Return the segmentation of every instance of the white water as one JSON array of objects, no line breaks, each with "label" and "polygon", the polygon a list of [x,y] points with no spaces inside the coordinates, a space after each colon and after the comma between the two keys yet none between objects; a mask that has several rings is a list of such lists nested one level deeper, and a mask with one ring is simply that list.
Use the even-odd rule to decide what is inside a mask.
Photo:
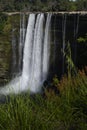
[{"label": "white water", "polygon": [[29,84],[31,75],[31,71],[32,63],[31,65],[32,57],[32,46],[33,42],[34,32],[35,18],[35,14],[30,14],[30,17],[29,17],[27,30],[25,42],[24,52],[23,63],[23,67],[22,78],[22,82],[21,87],[24,89],[28,88],[27,87],[27,85],[31,86]]},{"label": "white water", "polygon": [[35,19],[35,14],[30,14],[29,17],[27,29],[25,43],[24,49],[23,62],[23,66],[22,75],[19,77],[17,77],[10,82],[9,84],[4,87],[1,88],[0,93],[6,95],[10,93],[16,93],[16,94],[20,92],[29,90],[31,93],[35,93],[39,91],[40,91],[41,86],[43,81],[46,80],[48,72],[49,60],[50,51],[49,49],[50,45],[48,44],[49,42],[49,29],[51,17],[52,16],[48,14],[46,24],[45,31],[45,35],[44,32],[44,14],[38,14],[36,20]]},{"label": "white water", "polygon": [[42,68],[43,66],[42,71],[42,76],[43,82],[47,77],[49,68],[49,64],[50,52],[50,31],[49,33],[50,29],[50,24],[51,18],[51,14],[48,14],[46,23],[45,32],[44,42],[43,53],[43,61]]},{"label": "white water", "polygon": [[38,91],[39,87],[40,87],[42,82],[41,79],[41,74],[42,76],[41,70],[42,62],[41,64],[42,56],[42,52],[43,38],[43,26],[44,18],[44,14],[38,14],[35,28],[34,39],[34,44],[32,52],[33,52],[32,57],[32,62],[31,66],[32,66],[31,70],[30,85],[32,91]]},{"label": "white water", "polygon": [[64,55],[65,51],[65,44],[66,32],[66,17],[67,19],[66,14],[64,14],[63,17],[62,29],[62,33],[63,39],[62,37],[63,44],[62,49],[63,53],[63,57],[62,66],[63,64],[62,69],[62,74],[64,74],[64,71],[65,67],[64,69],[65,65],[64,63],[65,57],[64,58],[65,53]]},{"label": "white water", "polygon": [[25,24],[25,14],[23,13],[24,14],[20,14],[20,37],[19,41],[20,39],[19,44],[19,56],[18,67],[18,71],[21,72],[22,66],[22,64],[23,54],[22,54],[24,46],[25,40],[25,31],[26,33]]},{"label": "white water", "polygon": [[78,34],[79,26],[79,14],[76,16],[75,14],[74,19],[74,61],[76,64],[77,52],[77,46],[76,42]]},{"label": "white water", "polygon": [[11,72],[12,74],[10,75],[14,76],[15,74],[17,62],[16,47],[16,39],[14,35],[14,33],[15,29],[12,29],[12,59],[11,68]]}]

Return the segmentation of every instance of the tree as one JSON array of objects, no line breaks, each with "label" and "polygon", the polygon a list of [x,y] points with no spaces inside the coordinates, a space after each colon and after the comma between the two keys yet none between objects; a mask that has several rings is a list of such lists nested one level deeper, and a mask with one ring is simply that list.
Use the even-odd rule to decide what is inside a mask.
[{"label": "tree", "polygon": [[78,10],[87,10],[87,0],[76,0],[77,11]]}]

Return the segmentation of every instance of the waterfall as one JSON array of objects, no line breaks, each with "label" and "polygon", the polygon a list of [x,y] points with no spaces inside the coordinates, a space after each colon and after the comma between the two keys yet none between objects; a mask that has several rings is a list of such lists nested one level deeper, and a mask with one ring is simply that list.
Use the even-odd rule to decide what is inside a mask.
[{"label": "waterfall", "polygon": [[[67,48],[65,47],[67,43],[65,43],[69,40],[72,53],[72,59],[75,64],[78,60],[77,66],[80,62],[80,59],[76,59],[79,57],[79,53],[77,56],[77,53],[82,52],[84,48],[82,49],[78,46],[83,46],[79,44],[78,45],[77,47],[77,40],[78,36],[83,38],[83,34],[86,34],[86,30],[84,26],[84,29],[83,26],[84,24],[86,27],[86,20],[83,25],[83,17],[78,14],[62,13],[61,15],[56,13],[30,13],[29,15],[27,27],[25,30],[25,22],[27,21],[25,18],[25,14],[23,13],[24,14],[20,14],[20,28],[19,33],[16,33],[18,25],[14,26],[14,28],[12,31],[12,61],[11,66],[13,71],[11,72],[16,72],[15,78],[11,77],[13,78],[6,86],[0,87],[0,94],[19,93],[19,92],[28,91],[28,89],[31,93],[35,93],[39,91],[40,91],[41,87],[45,80],[49,79],[50,82],[53,76],[53,75],[57,74],[60,79],[62,75],[67,72],[67,64],[65,54],[67,52]],[[19,37],[19,43],[18,41],[17,37],[18,39]],[[82,58],[81,60],[81,65],[82,63]],[[6,70],[6,74],[7,72],[9,70]],[[17,35],[20,33],[20,36]],[[81,49],[81,51],[80,50],[76,49]],[[18,74],[16,73],[19,72]],[[49,71],[49,76],[48,74]]]},{"label": "waterfall", "polygon": [[37,87],[39,87],[40,86],[42,82],[41,81],[42,71],[41,73],[42,62],[41,64],[42,58],[42,53],[43,39],[43,35],[44,37],[43,32],[43,26],[44,18],[44,14],[38,14],[36,22],[35,30],[34,37],[34,41],[33,52],[32,57],[33,55],[32,59],[33,57],[32,62],[32,66],[31,71],[32,69],[30,84],[32,90],[37,91]]},{"label": "waterfall", "polygon": [[[17,77],[10,82],[9,84],[4,87],[1,88],[0,93],[5,95],[11,93],[18,93],[20,92],[29,90],[31,93],[35,93],[39,91],[40,91],[41,87],[43,81],[46,80],[48,72],[49,67],[49,63],[50,47],[49,29],[50,29],[51,14],[49,14],[48,13],[45,27],[45,31],[44,28],[44,20],[45,22],[44,14],[42,13],[37,15],[35,14],[30,14],[29,16],[27,29],[26,34],[25,42],[24,46],[23,59],[23,67],[21,76]],[[21,37],[20,39],[23,39],[23,35]],[[19,43],[22,44],[22,42]]]},{"label": "waterfall", "polygon": [[53,70],[55,70],[56,60],[56,35],[55,37],[56,33],[56,27],[55,29],[56,21],[56,17],[55,15],[54,19],[53,32],[54,41],[53,42],[54,47],[53,52],[53,59],[54,61],[53,66]]},{"label": "waterfall", "polygon": [[23,82],[22,87],[23,88],[25,89],[27,86],[28,84],[29,86],[29,80],[31,76],[31,71],[32,63],[31,65],[32,59],[32,48],[34,35],[34,31],[35,19],[35,14],[30,14],[28,22],[28,25],[26,34],[25,45],[24,50],[23,65],[22,80],[22,84]]},{"label": "waterfall", "polygon": [[74,16],[74,39],[78,38],[77,37],[79,26],[79,15],[80,14]]},{"label": "waterfall", "polygon": [[12,63],[11,67],[12,65],[11,70],[11,74],[14,78],[15,75],[17,65],[16,67],[17,64],[17,60],[16,49],[16,41],[14,33],[15,29],[12,29]]},{"label": "waterfall", "polygon": [[79,28],[79,15],[80,14],[74,16],[74,62],[76,65],[77,52],[77,43],[76,42]]},{"label": "waterfall", "polygon": [[25,40],[25,30],[26,32],[25,25],[25,14],[23,13],[24,14],[20,14],[20,34],[19,47],[19,56],[18,67],[18,71],[21,72],[22,68],[22,61],[23,55],[23,51]]},{"label": "waterfall", "polygon": [[[50,52],[49,47],[50,49],[49,40],[49,31],[51,16],[52,15],[48,14],[46,22],[45,31],[45,35],[44,32],[43,26],[44,22],[44,14],[39,14],[37,15],[36,24],[35,21],[35,15],[33,14],[32,16],[32,14],[29,16],[33,17],[33,20],[30,18],[27,29],[26,40],[25,40],[24,57],[23,66],[22,79],[23,83],[22,81],[22,87],[23,85],[24,89],[28,87],[26,86],[29,85],[30,90],[33,92],[37,92],[40,88],[42,84],[43,81],[46,80],[48,72],[48,68],[49,64],[48,66]],[[35,28],[34,26],[35,24]]]},{"label": "waterfall", "polygon": [[65,53],[64,55],[65,51],[65,39],[66,35],[65,37],[66,33],[66,14],[63,15],[62,30],[62,32],[63,40],[62,38],[63,44],[62,49],[63,55],[62,68],[62,74],[64,74],[64,67],[65,69],[64,64],[64,57]]},{"label": "waterfall", "polygon": [[49,63],[50,51],[50,31],[49,33],[50,29],[50,24],[51,18],[51,14],[48,14],[47,17],[46,25],[45,30],[44,45],[43,50],[43,61],[42,68],[43,66],[42,71],[42,76],[43,82],[47,77],[49,67]]}]

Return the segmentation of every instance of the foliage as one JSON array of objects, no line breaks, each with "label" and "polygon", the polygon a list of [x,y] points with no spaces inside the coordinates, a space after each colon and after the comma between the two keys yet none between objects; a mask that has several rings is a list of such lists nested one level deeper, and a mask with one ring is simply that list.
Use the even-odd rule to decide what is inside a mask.
[{"label": "foliage", "polygon": [[1,0],[0,3],[0,11],[71,11],[75,10],[73,11],[78,10],[87,10],[87,1],[85,0],[75,0],[77,1],[69,0],[9,0],[11,1],[7,0]]},{"label": "foliage", "polygon": [[3,29],[7,20],[7,16],[4,14],[0,13],[0,35],[3,31]]},{"label": "foliage", "polygon": [[86,33],[84,37],[80,37],[77,39],[78,43],[86,43],[87,41],[87,35]]},{"label": "foliage", "polygon": [[[85,73],[86,72],[87,74],[87,69],[83,70],[78,72],[77,76],[76,76],[71,77],[63,76],[61,80],[57,85],[57,87],[60,93],[59,100],[56,96],[57,100],[55,101],[59,102],[60,101],[59,105],[60,107],[58,108],[59,114],[58,112],[59,119],[61,123],[61,125],[64,127],[61,129],[68,130],[74,129],[79,130],[86,130],[87,124],[87,111],[86,113],[87,105],[87,101],[86,103],[87,97],[87,77]],[[51,92],[51,97],[49,92],[47,93],[46,91],[46,97],[47,95],[48,99],[55,100],[55,95],[54,97],[53,92]]]},{"label": "foliage", "polygon": [[[10,95],[9,99],[9,101],[7,97],[7,102],[4,104],[0,104],[0,130],[5,130],[3,129],[10,130],[49,130],[47,129],[52,130],[73,130],[71,129],[80,130],[86,130],[87,126],[87,81],[87,77],[84,71],[79,71],[78,75],[75,77],[69,78],[66,76],[63,77],[56,85],[60,92],[59,96],[54,94],[53,90],[49,91],[48,90],[45,92],[46,96],[46,98],[45,98],[38,94],[34,95],[24,94],[13,96],[15,95]],[[56,79],[57,81],[57,76]]]},{"label": "foliage", "polygon": [[87,10],[87,0],[76,0],[76,4],[77,10]]},{"label": "foliage", "polygon": [[64,54],[65,58],[65,60],[67,68],[68,77],[71,77],[72,75],[76,75],[77,71],[73,61],[72,59],[71,48],[69,41],[68,42],[66,45]]}]

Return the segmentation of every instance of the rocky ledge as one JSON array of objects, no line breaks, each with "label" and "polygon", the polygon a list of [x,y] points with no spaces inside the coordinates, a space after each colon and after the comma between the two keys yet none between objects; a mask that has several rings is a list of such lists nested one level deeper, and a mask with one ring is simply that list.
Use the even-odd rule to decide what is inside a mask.
[{"label": "rocky ledge", "polygon": [[[71,15],[76,14],[83,15],[87,15],[87,11],[73,11],[69,12],[65,11],[60,11],[62,12],[42,12],[43,13],[47,13],[58,14],[62,14],[60,15],[64,14],[68,14]],[[40,13],[42,13],[40,12],[31,12],[23,11],[21,12],[2,12],[5,14],[9,15],[9,16],[18,14],[23,13],[28,14],[33,13],[37,13],[35,14]]]}]

